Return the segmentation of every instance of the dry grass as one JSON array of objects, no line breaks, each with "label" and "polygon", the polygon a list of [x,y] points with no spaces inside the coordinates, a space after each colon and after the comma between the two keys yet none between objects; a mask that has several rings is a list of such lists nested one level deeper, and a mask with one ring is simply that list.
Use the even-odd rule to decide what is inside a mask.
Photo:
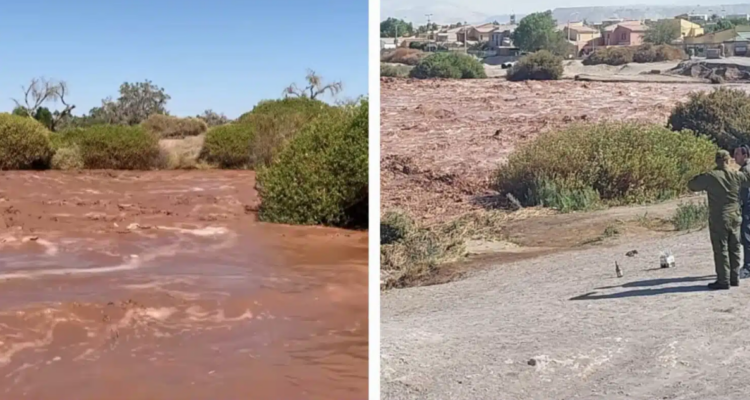
[{"label": "dry grass", "polygon": [[391,211],[383,214],[381,221],[381,270],[382,276],[381,287],[385,289],[412,286],[428,283],[443,272],[439,269],[442,265],[463,259],[467,255],[466,242],[471,239],[497,240],[504,236],[502,226],[509,218],[509,214],[500,212],[476,212],[466,214],[447,223],[430,226],[421,225],[402,212]]},{"label": "dry grass", "polygon": [[197,161],[205,138],[204,134],[197,136],[187,137],[183,139],[163,139],[159,141],[161,160],[160,164],[163,169],[205,169],[210,168],[208,164]]},{"label": "dry grass", "polygon": [[80,149],[77,145],[72,145],[74,146],[61,148],[57,150],[51,160],[51,164],[50,165],[52,169],[63,170],[80,170],[84,168],[84,161]]},{"label": "dry grass", "polygon": [[392,63],[404,64],[413,66],[418,64],[421,59],[425,58],[429,54],[417,49],[399,48],[392,51],[385,53],[381,56],[381,62]]}]

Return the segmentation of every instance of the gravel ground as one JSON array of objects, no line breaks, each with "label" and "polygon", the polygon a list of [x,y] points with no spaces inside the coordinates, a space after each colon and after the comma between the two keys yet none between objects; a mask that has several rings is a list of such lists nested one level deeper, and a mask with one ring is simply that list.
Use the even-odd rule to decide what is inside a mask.
[{"label": "gravel ground", "polygon": [[[708,234],[706,230],[689,234],[551,256],[500,266],[462,281],[443,285],[391,291],[382,296],[381,339],[381,399],[697,399],[747,399],[750,392],[750,380],[744,379],[750,368],[750,308],[747,303],[750,282],[729,291],[708,292],[704,286],[714,278]],[[663,248],[674,251],[678,267],[664,270],[658,268],[658,255]],[[626,276],[620,279],[615,277],[614,260],[619,260]],[[623,256],[631,248],[640,251],[634,259]]]}]

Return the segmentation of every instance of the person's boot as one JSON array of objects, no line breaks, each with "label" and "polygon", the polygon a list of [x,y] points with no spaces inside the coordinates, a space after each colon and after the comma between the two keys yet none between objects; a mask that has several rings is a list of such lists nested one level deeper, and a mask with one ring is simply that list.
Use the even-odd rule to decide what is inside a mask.
[{"label": "person's boot", "polygon": [[731,287],[739,287],[740,285],[740,281],[738,280],[736,281],[731,281],[730,284]]},{"label": "person's boot", "polygon": [[730,285],[723,283],[718,282],[708,283],[708,289],[713,290],[726,290],[730,289]]}]

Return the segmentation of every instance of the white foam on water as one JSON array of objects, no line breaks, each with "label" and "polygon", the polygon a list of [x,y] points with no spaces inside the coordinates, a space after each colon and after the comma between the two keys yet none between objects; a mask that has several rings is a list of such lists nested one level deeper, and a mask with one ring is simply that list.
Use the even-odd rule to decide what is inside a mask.
[{"label": "white foam on water", "polygon": [[161,226],[156,227],[161,230],[173,231],[183,233],[190,234],[195,236],[206,237],[223,235],[228,234],[229,230],[223,227],[209,227],[193,229],[189,229],[173,227]]}]

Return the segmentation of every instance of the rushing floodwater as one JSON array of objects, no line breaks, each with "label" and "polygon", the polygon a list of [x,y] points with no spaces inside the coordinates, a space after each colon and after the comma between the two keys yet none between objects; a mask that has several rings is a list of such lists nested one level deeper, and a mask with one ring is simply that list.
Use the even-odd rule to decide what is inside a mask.
[{"label": "rushing floodwater", "polygon": [[[260,398],[319,399],[365,399],[367,395],[367,361],[368,347],[366,234],[314,228],[285,227],[256,223],[245,206],[253,200],[239,187],[252,186],[252,173],[190,173],[176,174],[161,173],[108,175],[8,174],[0,176],[0,360],[0,398],[77,399],[128,398],[231,399]],[[96,193],[82,194],[82,183]]]}]

